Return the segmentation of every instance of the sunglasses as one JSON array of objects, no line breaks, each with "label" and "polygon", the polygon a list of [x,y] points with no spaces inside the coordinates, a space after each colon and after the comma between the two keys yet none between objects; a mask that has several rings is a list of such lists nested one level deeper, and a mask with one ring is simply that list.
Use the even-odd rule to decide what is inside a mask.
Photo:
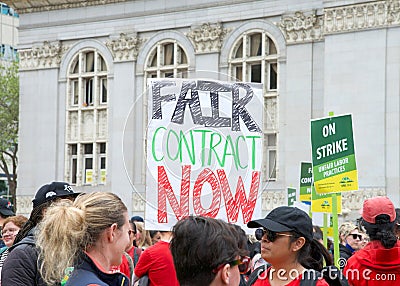
[{"label": "sunglasses", "polygon": [[362,235],[360,234],[349,234],[350,237],[351,235],[353,239],[357,239],[358,237],[359,240],[363,240]]},{"label": "sunglasses", "polygon": [[134,234],[135,236],[136,232],[133,230],[128,230],[128,233],[129,235]]},{"label": "sunglasses", "polygon": [[248,272],[250,268],[250,261],[251,261],[250,257],[246,256],[243,256],[239,258],[239,259],[225,263],[222,264],[215,269],[214,268],[213,273],[218,273],[218,271],[222,269],[226,264],[228,264],[232,267],[238,265],[238,267],[240,274],[244,274]]},{"label": "sunglasses", "polygon": [[267,241],[272,242],[274,242],[277,238],[279,236],[284,236],[291,237],[294,235],[281,233],[271,231],[264,228],[260,228],[255,230],[255,236],[257,240],[261,241],[264,235],[266,235]]}]

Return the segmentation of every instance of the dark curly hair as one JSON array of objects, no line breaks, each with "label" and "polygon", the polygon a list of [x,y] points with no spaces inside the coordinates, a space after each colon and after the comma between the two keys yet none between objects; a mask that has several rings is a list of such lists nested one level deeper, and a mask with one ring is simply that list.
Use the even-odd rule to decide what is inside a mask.
[{"label": "dark curly hair", "polygon": [[369,236],[371,241],[374,240],[379,240],[385,248],[390,249],[388,248],[393,248],[397,241],[397,238],[394,229],[396,221],[390,222],[390,217],[386,214],[381,214],[375,217],[375,224],[369,223],[362,219],[362,225],[366,230],[366,231]]}]

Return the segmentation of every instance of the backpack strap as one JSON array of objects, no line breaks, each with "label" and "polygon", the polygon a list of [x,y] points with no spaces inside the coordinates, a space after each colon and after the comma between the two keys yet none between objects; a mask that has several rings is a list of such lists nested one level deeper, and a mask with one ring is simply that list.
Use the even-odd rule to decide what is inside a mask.
[{"label": "backpack strap", "polygon": [[134,247],[134,258],[133,256],[134,262],[133,260],[134,266],[136,266],[139,258],[142,252],[142,249],[138,247]]},{"label": "backpack strap", "polygon": [[130,276],[129,277],[130,281],[132,281],[134,271],[134,267],[132,259],[129,254],[124,251],[123,254],[126,258],[128,262],[130,272]]},{"label": "backpack strap", "polygon": [[271,265],[268,264],[264,264],[255,269],[254,270],[249,276],[248,279],[246,286],[249,286],[254,284],[262,273],[264,273],[266,269]]}]

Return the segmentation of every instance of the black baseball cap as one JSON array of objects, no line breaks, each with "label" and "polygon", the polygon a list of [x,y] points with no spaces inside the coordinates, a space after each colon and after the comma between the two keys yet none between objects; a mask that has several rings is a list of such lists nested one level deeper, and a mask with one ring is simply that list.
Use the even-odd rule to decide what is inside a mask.
[{"label": "black baseball cap", "polygon": [[57,198],[67,197],[70,196],[75,197],[79,195],[81,193],[76,193],[70,185],[69,183],[63,182],[52,182],[52,183],[44,185],[36,192],[35,197],[32,201],[33,203],[33,208],[35,208],[46,202],[51,201]]},{"label": "black baseball cap", "polygon": [[0,212],[2,216],[6,217],[10,216],[14,216],[15,214],[13,210],[13,207],[10,201],[4,198],[0,198]]},{"label": "black baseball cap", "polygon": [[313,230],[312,221],[308,214],[300,209],[295,207],[282,206],[274,209],[263,219],[255,220],[248,222],[247,226],[250,228],[254,228],[263,227],[271,231],[276,232],[280,232],[293,231],[299,234],[307,239],[311,241],[313,238]]}]

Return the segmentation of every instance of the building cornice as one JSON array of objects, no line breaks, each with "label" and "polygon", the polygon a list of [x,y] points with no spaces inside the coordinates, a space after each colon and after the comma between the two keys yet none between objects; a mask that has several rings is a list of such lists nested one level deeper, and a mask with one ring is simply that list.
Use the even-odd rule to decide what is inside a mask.
[{"label": "building cornice", "polygon": [[93,6],[118,3],[129,1],[127,0],[11,0],[3,0],[1,1],[11,6],[20,14],[36,12],[48,11],[75,8]]},{"label": "building cornice", "polygon": [[287,44],[293,44],[318,41],[322,41],[326,35],[350,32],[391,27],[400,25],[400,0],[384,0],[365,3],[328,8],[324,8],[322,15],[317,15],[315,11],[308,13],[298,11],[291,15],[284,15],[281,20],[277,25],[282,31],[286,39]]}]

